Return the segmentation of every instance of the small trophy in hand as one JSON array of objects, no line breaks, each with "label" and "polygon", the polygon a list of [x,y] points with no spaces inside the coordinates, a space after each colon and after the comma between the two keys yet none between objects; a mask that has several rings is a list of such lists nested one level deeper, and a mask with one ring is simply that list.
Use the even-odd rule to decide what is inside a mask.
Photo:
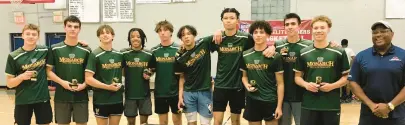
[{"label": "small trophy in hand", "polygon": [[32,75],[30,80],[33,81],[37,81],[37,71],[32,71],[33,74]]},{"label": "small trophy in hand", "polygon": [[182,106],[181,104],[180,109],[178,109],[177,113],[183,113],[185,111],[183,110],[187,108],[183,105]]},{"label": "small trophy in hand", "polygon": [[119,83],[119,79],[116,77],[114,77],[113,80],[113,82],[117,84],[118,87],[121,87],[122,85],[123,84]]},{"label": "small trophy in hand", "polygon": [[288,56],[288,50],[290,50],[286,47],[283,47],[280,52],[281,52],[281,55],[285,57]]},{"label": "small trophy in hand", "polygon": [[78,87],[78,83],[77,79],[72,79],[72,81],[70,85],[71,88],[73,89],[77,89]]}]

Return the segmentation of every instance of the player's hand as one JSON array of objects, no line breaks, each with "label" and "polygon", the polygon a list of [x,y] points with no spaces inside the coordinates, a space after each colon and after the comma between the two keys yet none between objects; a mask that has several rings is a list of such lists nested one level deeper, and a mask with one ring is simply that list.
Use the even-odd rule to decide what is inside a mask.
[{"label": "player's hand", "polygon": [[87,87],[88,86],[84,83],[80,84],[77,85],[79,86],[75,89],[72,90],[76,91],[81,91]]},{"label": "player's hand", "polygon": [[313,92],[318,92],[319,91],[319,87],[318,89],[319,85],[317,84],[312,82],[308,82],[310,83],[307,83],[304,85],[306,90]]},{"label": "player's hand", "polygon": [[70,85],[71,83],[67,81],[63,81],[63,82],[59,84],[65,89],[70,91],[74,91],[71,87]]},{"label": "player's hand", "polygon": [[151,76],[145,73],[143,73],[143,76],[145,80],[149,80]]},{"label": "player's hand", "polygon": [[219,45],[222,41],[222,30],[217,30],[214,34],[213,39],[215,43],[215,44]]},{"label": "player's hand", "polygon": [[257,91],[257,88],[252,86],[253,85],[247,84],[245,86],[248,91],[249,92],[253,92]]},{"label": "player's hand", "polygon": [[275,111],[275,116],[274,114],[275,119],[280,119],[283,114],[282,115],[282,111],[281,107],[277,107]]},{"label": "player's hand", "polygon": [[319,89],[324,92],[329,92],[333,90],[334,89],[335,89],[334,85],[333,85],[329,83],[322,82],[321,84],[320,82],[321,87],[320,85]]},{"label": "player's hand", "polygon": [[275,47],[274,46],[270,46],[263,51],[263,55],[268,58],[273,57],[273,56],[275,53]]},{"label": "player's hand", "polygon": [[30,80],[35,71],[25,71],[25,72],[17,76],[19,79],[26,80]]},{"label": "player's hand", "polygon": [[82,45],[83,46],[88,46],[88,43],[83,40],[78,40],[78,43]]},{"label": "player's hand", "polygon": [[113,91],[114,91],[114,92],[119,90],[121,87],[121,85],[117,83],[113,83],[109,85],[108,86],[108,90]]},{"label": "player's hand", "polygon": [[182,109],[184,108],[181,108],[185,106],[183,98],[179,98],[178,104],[178,108],[179,110]]},{"label": "player's hand", "polygon": [[390,109],[389,109],[387,104],[383,103],[378,103],[375,109],[375,112],[372,112],[377,116],[378,116],[382,118],[388,118],[388,115],[390,111]]},{"label": "player's hand", "polygon": [[335,41],[330,41],[330,46],[332,47],[336,47],[341,48],[342,46]]}]

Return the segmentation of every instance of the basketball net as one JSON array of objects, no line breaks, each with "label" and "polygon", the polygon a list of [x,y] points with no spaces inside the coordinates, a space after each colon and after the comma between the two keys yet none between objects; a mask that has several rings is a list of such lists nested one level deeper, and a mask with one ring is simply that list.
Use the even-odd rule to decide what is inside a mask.
[{"label": "basketball net", "polygon": [[20,8],[20,6],[23,1],[24,0],[10,0],[11,5],[15,6],[14,7],[14,11],[21,9]]}]

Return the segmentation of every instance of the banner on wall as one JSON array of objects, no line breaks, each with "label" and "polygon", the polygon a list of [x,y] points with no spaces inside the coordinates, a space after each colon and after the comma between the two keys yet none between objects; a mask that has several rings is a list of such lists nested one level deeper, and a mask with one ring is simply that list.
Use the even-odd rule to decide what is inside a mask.
[{"label": "banner on wall", "polygon": [[[269,20],[271,21],[267,21],[271,26],[273,30],[272,34],[269,39],[270,42],[273,42],[278,40],[285,39],[287,36],[287,34],[284,29],[284,23],[281,19],[281,21]],[[312,40],[312,35],[311,24],[311,20],[302,20],[301,22],[300,29],[299,33],[301,38],[305,39]],[[241,20],[239,24],[239,30],[241,31],[248,32],[250,25],[255,21],[249,20]]]}]

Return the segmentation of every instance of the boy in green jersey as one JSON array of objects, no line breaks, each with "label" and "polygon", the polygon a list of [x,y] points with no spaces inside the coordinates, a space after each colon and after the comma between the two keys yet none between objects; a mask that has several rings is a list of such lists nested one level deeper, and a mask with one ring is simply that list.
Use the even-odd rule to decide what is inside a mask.
[{"label": "boy in green jersey", "polygon": [[155,32],[159,35],[160,40],[160,44],[156,46],[151,48],[152,54],[152,58],[149,63],[148,67],[152,69],[152,71],[156,72],[155,81],[155,89],[154,93],[155,99],[155,111],[159,116],[159,124],[163,124],[168,125],[168,118],[169,106],[172,113],[172,120],[174,125],[181,125],[181,114],[178,113],[178,109],[177,105],[178,101],[178,76],[175,75],[174,67],[175,59],[176,52],[178,51],[180,46],[172,41],[171,40],[172,35],[173,31],[173,25],[168,21],[165,20],[158,22],[155,28]]},{"label": "boy in green jersey", "polygon": [[[52,46],[50,50],[48,58],[47,73],[49,78],[53,81],[57,83],[56,85],[55,98],[54,97],[55,105],[54,109],[55,111],[55,120],[57,124],[70,124],[72,117],[74,122],[79,125],[83,125],[87,124],[88,120],[88,94],[86,89],[86,85],[84,75],[85,70],[88,58],[91,52],[90,48],[84,46],[78,42],[78,35],[81,29],[81,22],[78,17],[74,16],[70,16],[65,19],[64,24],[64,28],[66,33],[66,37],[65,41],[59,43]],[[55,72],[51,71],[55,68]]]},{"label": "boy in green jersey", "polygon": [[272,31],[271,26],[267,22],[263,21],[256,21],[250,26],[249,31],[253,36],[255,44],[253,48],[250,49],[243,52],[243,57],[241,60],[242,81],[247,91],[248,91],[246,99],[246,105],[243,117],[248,120],[250,125],[261,125],[263,119],[266,125],[278,125],[278,120],[282,115],[282,105],[284,93],[283,68],[281,55],[277,53],[271,58],[266,58],[262,53],[267,47],[266,43],[266,39],[271,35]]},{"label": "boy in green jersey", "polygon": [[19,125],[30,125],[31,121],[32,113],[35,112],[36,124],[42,124],[40,125],[50,124],[52,121],[52,109],[50,103],[50,97],[48,89],[48,84],[46,72],[46,62],[48,54],[48,49],[44,46],[37,45],[37,40],[38,42],[40,32],[39,27],[33,24],[25,25],[22,31],[22,37],[24,40],[24,45],[16,50],[10,53],[7,60],[5,72],[6,76],[7,88],[16,88],[15,96],[15,105],[14,116],[15,122]]},{"label": "boy in green jersey", "polygon": [[203,125],[210,125],[212,117],[212,95],[211,70],[211,59],[210,53],[214,44],[212,41],[212,36],[205,37],[200,39],[196,41],[195,37],[197,33],[196,29],[192,26],[188,25],[185,25],[178,30],[177,37],[182,40],[184,48],[184,52],[179,53],[179,54],[176,58],[176,73],[180,74],[179,87],[179,101],[178,108],[180,109],[185,105],[184,111],[189,125],[197,125],[197,112],[200,116],[200,123]]},{"label": "boy in green jersey", "polygon": [[93,87],[94,87],[93,92],[93,110],[95,114],[98,125],[103,125],[107,124],[114,125],[118,125],[120,121],[122,113],[124,109],[123,102],[123,92],[124,90],[121,83],[122,79],[122,66],[123,58],[122,53],[112,48],[112,42],[115,34],[113,29],[108,25],[101,25],[97,31],[97,36],[100,40],[100,46],[91,53],[87,63],[85,75],[86,83]]},{"label": "boy in green jersey", "polygon": [[128,34],[128,40],[130,47],[122,50],[123,56],[123,67],[125,79],[125,108],[124,113],[128,121],[128,125],[135,125],[135,119],[139,111],[140,120],[140,124],[147,124],[148,116],[152,115],[152,105],[150,96],[149,77],[146,72],[144,77],[144,71],[147,69],[149,60],[150,60],[152,55],[149,50],[144,49],[147,39],[145,34],[142,29],[136,28],[131,28]]},{"label": "boy in green jersey", "polygon": [[340,93],[339,88],[343,86],[347,83],[347,77],[350,68],[348,59],[344,49],[340,48],[332,47],[331,46],[327,39],[328,34],[332,25],[331,20],[325,16],[318,16],[313,19],[311,24],[314,40],[314,44],[301,50],[294,67],[296,84],[306,89],[303,95],[301,115],[301,125],[340,125]]}]

